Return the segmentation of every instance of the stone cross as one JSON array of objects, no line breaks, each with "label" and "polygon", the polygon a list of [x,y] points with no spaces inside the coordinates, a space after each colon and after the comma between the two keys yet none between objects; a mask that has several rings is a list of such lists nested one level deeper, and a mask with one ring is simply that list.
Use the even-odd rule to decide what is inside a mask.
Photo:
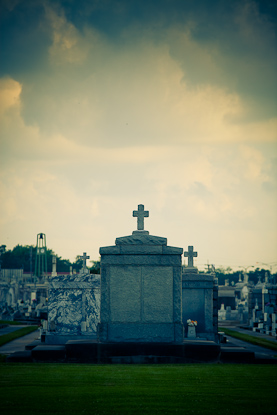
[{"label": "stone cross", "polygon": [[133,217],[137,217],[137,230],[144,230],[144,219],[145,217],[149,217],[149,211],[144,211],[144,205],[140,204],[139,206],[138,204],[138,209],[137,211],[133,211]]},{"label": "stone cross", "polygon": [[86,268],[86,260],[91,258],[90,257],[89,255],[88,257],[84,251],[83,256],[79,256],[81,257],[79,258],[83,260],[83,268]]},{"label": "stone cross", "polygon": [[188,251],[184,252],[184,256],[187,257],[188,257],[188,267],[192,267],[194,266],[193,263],[193,258],[198,256],[198,253],[193,251],[193,246],[188,246]]}]

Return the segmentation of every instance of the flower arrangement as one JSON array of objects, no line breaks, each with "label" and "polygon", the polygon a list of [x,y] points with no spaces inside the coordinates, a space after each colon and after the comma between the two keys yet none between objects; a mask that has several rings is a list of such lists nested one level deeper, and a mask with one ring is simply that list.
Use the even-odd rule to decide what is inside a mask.
[{"label": "flower arrangement", "polygon": [[190,319],[188,319],[187,322],[188,326],[195,326],[193,327],[197,326],[197,321],[194,321]]}]

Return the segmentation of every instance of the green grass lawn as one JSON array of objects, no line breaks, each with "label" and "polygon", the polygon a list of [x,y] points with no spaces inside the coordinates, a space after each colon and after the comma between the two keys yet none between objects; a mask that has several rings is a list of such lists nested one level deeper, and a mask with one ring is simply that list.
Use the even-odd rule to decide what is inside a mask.
[{"label": "green grass lawn", "polygon": [[118,414],[182,414],[232,414],[236,415],[243,414],[273,414],[276,410],[275,394],[277,389],[277,366],[263,365],[232,365],[224,364],[172,365],[102,365],[68,364],[33,364],[1,363],[0,368],[0,407],[3,414],[39,415],[60,414],[105,414],[109,415]]},{"label": "green grass lawn", "polygon": [[277,351],[277,344],[275,340],[271,341],[260,337],[251,336],[251,335],[238,332],[234,331],[234,330],[222,327],[220,327],[220,331],[223,331],[225,334],[253,344],[273,350]]},{"label": "green grass lawn", "polygon": [[0,338],[0,346],[1,346],[11,341],[21,337],[34,331],[37,330],[38,326],[27,326],[29,327],[24,327],[13,332],[1,335]]},{"label": "green grass lawn", "polygon": [[16,321],[0,320],[0,326],[1,324],[16,325],[21,325],[22,323]]}]

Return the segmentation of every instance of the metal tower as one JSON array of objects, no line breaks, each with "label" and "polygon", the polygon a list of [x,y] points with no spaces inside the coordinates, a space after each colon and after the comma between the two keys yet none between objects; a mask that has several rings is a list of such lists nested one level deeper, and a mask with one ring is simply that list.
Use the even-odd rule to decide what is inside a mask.
[{"label": "metal tower", "polygon": [[43,277],[47,275],[47,258],[46,239],[46,235],[42,233],[38,233],[40,234],[37,234],[36,257],[35,268],[35,276],[37,276],[39,280]]}]

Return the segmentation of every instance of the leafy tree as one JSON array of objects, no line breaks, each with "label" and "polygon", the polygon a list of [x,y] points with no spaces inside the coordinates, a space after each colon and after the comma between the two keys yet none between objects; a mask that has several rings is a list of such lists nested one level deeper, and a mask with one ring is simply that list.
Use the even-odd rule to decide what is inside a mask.
[{"label": "leafy tree", "polygon": [[[30,272],[35,273],[36,251],[36,247],[32,245],[28,245],[24,246],[20,245],[15,246],[12,250],[6,250],[6,246],[2,245],[0,249],[2,251],[1,260],[1,267],[4,269],[23,269],[24,272]],[[78,256],[75,262],[71,263],[69,259],[63,259],[57,255],[57,272],[69,272],[71,264],[78,273],[82,266],[82,260]],[[57,254],[51,249],[46,249],[47,263],[47,271],[48,273],[52,271],[52,256]],[[92,266],[96,269],[96,265]],[[98,262],[95,260],[95,264]]]},{"label": "leafy tree", "polygon": [[76,270],[76,272],[79,272],[83,265],[83,260],[79,255],[77,256],[76,256],[75,260],[72,265],[73,266],[73,270]]},{"label": "leafy tree", "polygon": [[0,248],[0,255],[6,251],[6,245],[1,245]]},{"label": "leafy tree", "polygon": [[60,272],[69,272],[70,270],[71,262],[67,259],[62,259],[61,257],[57,256],[57,271]]},{"label": "leafy tree", "polygon": [[27,272],[30,272],[30,260],[32,264],[32,269],[34,272],[35,266],[35,254],[30,259],[30,254],[31,248],[33,253],[35,252],[35,246],[25,246],[17,245],[11,250],[6,250],[1,256],[2,268],[9,269],[22,269]]},{"label": "leafy tree", "polygon": [[100,274],[100,261],[89,261],[92,263],[92,267],[90,267],[90,272],[94,274]]},{"label": "leafy tree", "polygon": [[[35,273],[36,256],[37,254],[35,246],[25,246],[17,245],[13,250],[9,250],[5,252],[2,256],[2,268],[10,269],[14,269],[21,268],[26,272],[30,272]],[[52,257],[55,253],[50,249],[46,249],[47,272],[52,272]],[[69,271],[69,266],[64,270],[64,265],[62,271]]]}]

